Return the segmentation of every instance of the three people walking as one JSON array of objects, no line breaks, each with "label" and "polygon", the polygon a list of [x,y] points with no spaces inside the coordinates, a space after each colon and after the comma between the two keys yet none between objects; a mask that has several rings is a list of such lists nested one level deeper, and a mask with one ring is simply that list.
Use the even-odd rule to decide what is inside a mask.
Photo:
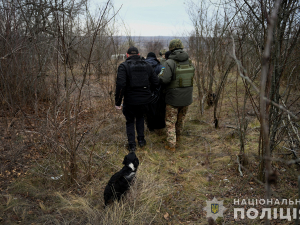
[{"label": "three people walking", "polygon": [[159,64],[154,53],[149,53],[146,60],[141,57],[136,47],[130,47],[127,52],[127,60],[119,65],[116,86],[115,101],[116,109],[122,109],[121,104],[123,99],[123,113],[126,119],[126,129],[128,140],[128,149],[134,152],[136,148],[134,123],[136,123],[137,138],[139,146],[142,147],[146,144],[144,137],[144,115],[148,109],[148,105],[151,101],[151,87],[158,87],[160,82],[164,85],[164,89],[166,108],[166,127],[167,143],[165,148],[174,152],[183,130],[183,123],[189,106],[192,102],[193,84],[193,79],[195,70],[187,53],[183,49],[183,45],[180,39],[173,39],[169,45],[168,59],[165,61],[163,67]]}]

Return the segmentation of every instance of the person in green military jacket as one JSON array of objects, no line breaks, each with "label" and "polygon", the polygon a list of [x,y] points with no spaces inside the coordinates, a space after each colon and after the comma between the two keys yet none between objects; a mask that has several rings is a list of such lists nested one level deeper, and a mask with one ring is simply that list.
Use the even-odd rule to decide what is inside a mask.
[{"label": "person in green military jacket", "polygon": [[166,51],[167,50],[164,49],[160,50],[159,55],[160,55],[159,60],[162,65],[164,65],[165,61],[166,63],[165,55]]},{"label": "person in green military jacket", "polygon": [[193,101],[192,95],[193,91],[193,79],[195,70],[187,53],[183,49],[184,47],[180,39],[173,39],[169,45],[169,49],[171,52],[168,59],[164,65],[165,67],[159,75],[160,82],[165,84],[166,119],[167,144],[165,148],[172,151],[176,151],[176,144],[179,140],[182,133],[184,119],[188,109],[188,107]]}]

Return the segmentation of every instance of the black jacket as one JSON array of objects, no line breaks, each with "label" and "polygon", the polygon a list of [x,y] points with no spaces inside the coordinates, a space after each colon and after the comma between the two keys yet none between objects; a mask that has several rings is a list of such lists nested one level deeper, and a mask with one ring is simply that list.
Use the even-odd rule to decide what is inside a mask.
[{"label": "black jacket", "polygon": [[161,71],[161,70],[163,67],[161,64],[156,58],[152,57],[148,57],[144,60],[151,65],[155,71],[156,74],[158,75]]},{"label": "black jacket", "polygon": [[[115,105],[120,106],[122,102],[124,96],[124,104],[133,105],[142,105],[147,104],[151,102],[151,93],[150,86],[159,86],[159,80],[156,74],[151,65],[147,64],[144,59],[137,55],[134,55],[127,58],[125,62],[121,63],[118,68],[118,72],[117,76],[115,98]],[[137,68],[143,72],[133,75],[132,68],[134,68],[130,65],[137,63],[137,61],[142,68]],[[130,79],[135,76],[134,82]],[[140,77],[136,77],[137,74]]]}]

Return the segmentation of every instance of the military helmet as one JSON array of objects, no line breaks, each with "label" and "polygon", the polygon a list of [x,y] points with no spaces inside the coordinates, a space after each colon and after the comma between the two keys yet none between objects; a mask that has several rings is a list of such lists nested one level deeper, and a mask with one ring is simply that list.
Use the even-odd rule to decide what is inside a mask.
[{"label": "military helmet", "polygon": [[174,39],[170,41],[169,45],[169,49],[170,51],[176,49],[183,49],[184,47],[181,40],[179,39]]},{"label": "military helmet", "polygon": [[167,53],[166,49],[161,49],[163,50],[160,50],[159,54],[160,56],[165,55],[166,51]]}]

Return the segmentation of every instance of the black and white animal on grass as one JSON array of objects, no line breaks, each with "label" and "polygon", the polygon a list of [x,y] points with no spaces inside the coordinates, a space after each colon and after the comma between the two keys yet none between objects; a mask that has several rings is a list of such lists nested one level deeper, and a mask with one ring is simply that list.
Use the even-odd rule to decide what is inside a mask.
[{"label": "black and white animal on grass", "polygon": [[123,160],[124,167],[118,172],[113,175],[110,179],[104,191],[104,196],[105,206],[106,206],[110,203],[115,200],[119,201],[122,195],[126,193],[127,189],[128,191],[132,182],[135,177],[136,172],[139,165],[139,161],[135,153],[134,152],[130,152],[129,154],[124,157],[124,162]]}]

